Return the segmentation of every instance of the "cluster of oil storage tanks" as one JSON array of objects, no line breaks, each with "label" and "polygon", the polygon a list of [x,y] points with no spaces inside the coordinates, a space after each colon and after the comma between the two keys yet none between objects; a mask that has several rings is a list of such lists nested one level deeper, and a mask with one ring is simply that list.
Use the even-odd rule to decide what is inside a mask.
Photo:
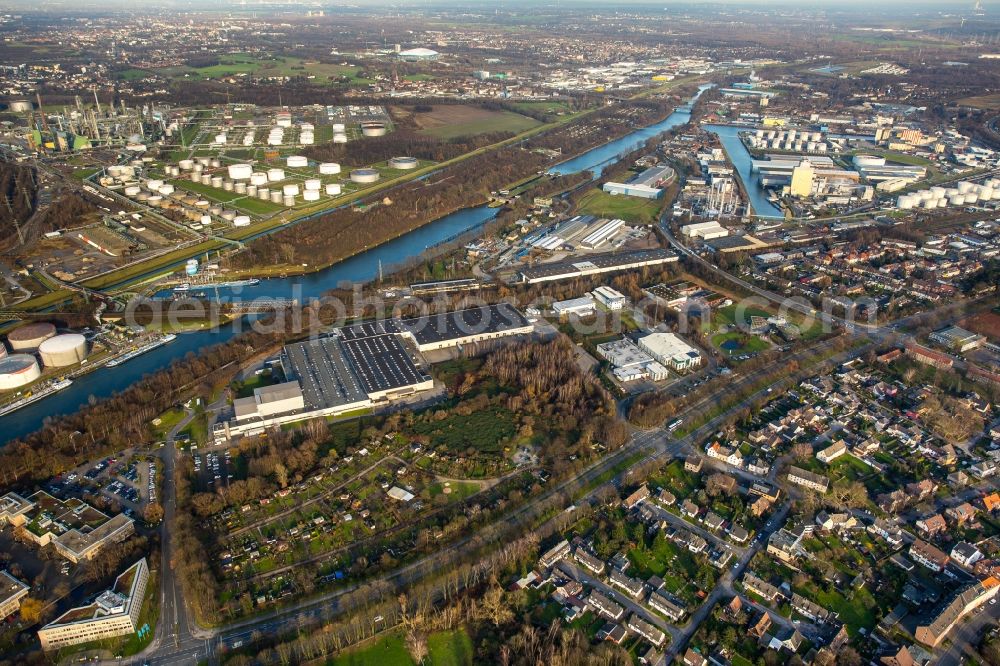
[{"label": "cluster of oil storage tanks", "polygon": [[11,390],[22,387],[40,378],[42,367],[55,368],[71,366],[81,362],[86,358],[88,351],[87,339],[82,335],[75,333],[58,334],[55,326],[46,322],[36,322],[23,325],[10,332],[7,337],[7,342],[10,346],[10,354],[4,345],[0,344],[0,390]]},{"label": "cluster of oil storage tanks", "polygon": [[986,180],[981,183],[974,183],[967,181],[960,181],[953,187],[936,186],[899,196],[896,204],[898,208],[905,210],[917,208],[930,209],[973,205],[984,202],[1000,200],[1000,179],[993,178]]},{"label": "cluster of oil storage tanks", "polygon": [[768,130],[758,129],[755,133],[748,136],[748,144],[753,148],[815,153],[826,153],[831,146],[822,132],[799,130]]}]

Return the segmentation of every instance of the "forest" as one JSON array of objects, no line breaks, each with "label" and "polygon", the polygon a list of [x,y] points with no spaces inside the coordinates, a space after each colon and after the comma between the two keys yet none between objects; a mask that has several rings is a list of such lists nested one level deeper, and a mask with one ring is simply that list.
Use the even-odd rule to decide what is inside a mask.
[{"label": "forest", "polygon": [[448,160],[509,138],[513,135],[508,132],[496,132],[460,137],[447,141],[421,135],[410,129],[397,129],[391,133],[381,137],[373,137],[349,144],[328,143],[315,146],[304,151],[307,156],[319,162],[332,161],[351,166],[362,166],[384,162],[395,156],[410,156],[418,159],[439,162]]},{"label": "forest", "polygon": [[20,228],[33,214],[36,203],[36,178],[34,169],[7,162],[0,162],[0,212],[0,246],[9,247],[17,242]]}]

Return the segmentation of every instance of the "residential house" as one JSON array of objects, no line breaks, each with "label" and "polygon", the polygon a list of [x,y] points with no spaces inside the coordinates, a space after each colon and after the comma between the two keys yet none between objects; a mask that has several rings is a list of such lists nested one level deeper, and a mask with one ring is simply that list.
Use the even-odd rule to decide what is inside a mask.
[{"label": "residential house", "polygon": [[932,537],[947,530],[947,524],[944,518],[938,513],[933,515],[919,519],[915,523],[916,528],[928,536]]},{"label": "residential house", "polygon": [[624,609],[618,604],[605,596],[597,590],[592,590],[587,600],[588,605],[592,607],[595,612],[614,621],[618,621],[624,614]]},{"label": "residential house", "polygon": [[685,460],[684,468],[687,472],[698,473],[701,471],[703,464],[703,460],[699,455],[691,454]]},{"label": "residential house", "polygon": [[749,628],[748,633],[760,639],[766,635],[774,622],[767,611],[765,611],[753,626]]},{"label": "residential house", "polygon": [[654,590],[650,595],[647,603],[653,609],[663,614],[671,620],[675,622],[679,621],[684,617],[686,610],[680,602],[674,600],[658,590]]},{"label": "residential house", "polygon": [[639,616],[634,613],[630,618],[627,624],[628,629],[643,637],[652,644],[657,647],[662,646],[666,638],[664,632]]},{"label": "residential house", "polygon": [[801,615],[817,623],[825,624],[831,620],[836,618],[836,614],[800,595],[793,593],[791,600],[791,605],[793,609]]},{"label": "residential house", "polygon": [[623,502],[624,507],[628,510],[630,510],[646,499],[650,496],[650,492],[647,486],[644,483],[641,487],[629,495]]},{"label": "residential house", "polygon": [[903,544],[902,530],[898,527],[881,518],[875,520],[875,522],[867,527],[867,531],[882,538],[892,547],[897,547]]},{"label": "residential house", "polygon": [[961,504],[947,509],[945,511],[946,516],[954,521],[961,526],[974,520],[976,515],[976,509],[967,502]]},{"label": "residential house", "polygon": [[640,597],[646,588],[642,580],[629,577],[616,570],[611,572],[609,579],[610,583],[615,586],[620,588],[634,598]]},{"label": "residential house", "polygon": [[830,483],[829,478],[795,466],[790,466],[787,477],[789,482],[823,493],[827,492]]},{"label": "residential house", "polygon": [[939,573],[942,572],[949,561],[949,556],[938,548],[924,541],[918,539],[912,545],[909,551],[910,557],[927,568]]},{"label": "residential house", "polygon": [[577,547],[574,553],[574,558],[589,570],[598,575],[602,575],[605,571],[606,567],[604,562],[594,556],[581,547]]},{"label": "residential house", "polygon": [[846,513],[830,513],[822,511],[816,515],[815,522],[821,528],[827,531],[843,531],[858,528],[858,521],[852,514]]},{"label": "residential house", "polygon": [[773,602],[778,596],[784,596],[777,587],[760,578],[751,572],[746,572],[742,580],[743,585],[746,590],[755,594],[768,602]]},{"label": "residential house", "polygon": [[619,624],[611,622],[607,622],[597,631],[596,638],[599,640],[610,641],[620,646],[627,636],[626,630]]},{"label": "residential house", "polygon": [[571,549],[570,544],[567,540],[563,540],[557,544],[542,555],[539,560],[540,567],[547,569],[555,565],[559,560],[568,555]]},{"label": "residential house", "polygon": [[954,546],[950,554],[951,559],[963,566],[971,567],[978,561],[984,557],[983,553],[977,549],[974,545],[963,541]]},{"label": "residential house", "polygon": [[834,460],[848,453],[848,449],[846,444],[843,440],[839,440],[828,447],[816,453],[815,456],[818,460],[826,464],[830,464]]},{"label": "residential house", "polygon": [[684,666],[707,666],[708,662],[702,655],[690,647],[685,653],[683,657],[683,662]]},{"label": "residential house", "polygon": [[932,648],[937,647],[947,634],[960,620],[985,603],[990,599],[995,598],[1000,587],[1000,581],[992,577],[982,581],[977,581],[970,584],[961,590],[949,601],[944,604],[929,623],[918,625],[914,635],[917,640]]}]

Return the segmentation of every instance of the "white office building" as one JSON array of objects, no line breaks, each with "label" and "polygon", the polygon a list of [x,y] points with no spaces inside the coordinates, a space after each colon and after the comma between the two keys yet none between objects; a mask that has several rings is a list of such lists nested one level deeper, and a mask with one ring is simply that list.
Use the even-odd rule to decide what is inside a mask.
[{"label": "white office building", "polygon": [[698,367],[701,363],[701,353],[677,335],[669,332],[656,332],[639,339],[639,348],[647,353],[658,362],[679,372]]}]

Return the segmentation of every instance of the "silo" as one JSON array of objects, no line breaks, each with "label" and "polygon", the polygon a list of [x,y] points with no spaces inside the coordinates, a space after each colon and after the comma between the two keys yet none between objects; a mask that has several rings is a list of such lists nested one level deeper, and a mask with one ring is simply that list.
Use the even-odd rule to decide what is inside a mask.
[{"label": "silo", "polygon": [[211,158],[210,163],[211,167],[215,168],[219,168],[221,165],[221,160],[217,158]]},{"label": "silo", "polygon": [[[203,173],[200,179],[201,183],[205,185],[211,185],[213,178],[209,173]],[[220,186],[221,184],[221,176],[219,179]]]},{"label": "silo", "polygon": [[351,170],[350,176],[351,180],[360,184],[366,184],[373,183],[379,180],[380,176],[379,172],[377,170],[368,168],[363,168],[359,169]]},{"label": "silo", "polygon": [[235,183],[234,188],[235,193],[240,194],[246,194],[247,189],[246,182],[240,181]]},{"label": "silo", "polygon": [[311,133],[302,133],[299,138],[300,145],[314,145],[314,135]]},{"label": "silo", "polygon": [[194,167],[194,161],[190,159],[183,159],[178,162],[179,168],[186,171],[191,171]]},{"label": "silo", "polygon": [[269,188],[263,187],[258,188],[257,195],[259,199],[267,201],[270,197],[270,192]]},{"label": "silo", "polygon": [[319,190],[305,190],[303,194],[303,199],[306,201],[318,201],[320,197],[320,193]]},{"label": "silo", "polygon": [[224,220],[229,221],[233,221],[237,215],[236,211],[225,209],[220,215]]},{"label": "silo", "polygon": [[226,133],[220,133],[215,135],[214,140],[214,144],[225,144],[227,141],[227,137]]},{"label": "silo", "polygon": [[249,197],[256,197],[257,195],[258,187],[255,185],[247,185],[246,188],[246,195]]},{"label": "silo", "polygon": [[304,181],[304,186],[305,190],[314,190],[318,191],[321,187],[321,179],[308,179]]},{"label": "silo", "polygon": [[391,168],[405,170],[415,169],[418,165],[417,159],[412,157],[394,157],[389,160],[388,165]]},{"label": "silo", "polygon": [[159,194],[164,196],[168,196],[174,193],[175,189],[174,185],[168,183],[161,186],[158,190]]},{"label": "silo", "polygon": [[304,122],[299,125],[301,132],[313,132],[315,128],[314,123]]},{"label": "silo", "polygon": [[20,326],[12,331],[8,335],[8,342],[12,350],[15,352],[25,351],[37,349],[40,344],[56,335],[56,329],[53,324],[46,322],[35,322]]},{"label": "silo", "polygon": [[38,351],[44,365],[52,368],[71,366],[84,360],[87,355],[87,341],[83,335],[71,333],[56,336],[47,340],[40,345]]},{"label": "silo", "polygon": [[240,180],[246,180],[251,178],[253,171],[251,164],[240,163],[242,164],[234,164],[227,167],[229,178],[235,181]]},{"label": "silo", "polygon": [[950,205],[955,206],[961,206],[965,204],[965,196],[962,194],[955,194],[949,198]]},{"label": "silo", "polygon": [[154,192],[158,191],[160,187],[164,186],[164,180],[152,179],[146,182],[146,186],[148,190]]},{"label": "silo", "polygon": [[140,193],[140,187],[136,186],[129,186],[124,189],[124,195],[130,197],[134,197]]},{"label": "silo", "polygon": [[896,206],[901,209],[909,209],[913,207],[913,203],[909,195],[901,195],[897,197]]},{"label": "silo", "polygon": [[935,198],[939,198],[947,196],[946,192],[946,188],[939,186],[935,186],[930,188],[931,192]]},{"label": "silo", "polygon": [[957,187],[960,193],[964,194],[972,190],[973,186],[972,182],[966,181],[961,181],[957,183]]},{"label": "silo", "polygon": [[935,208],[937,205],[937,200],[933,199],[927,199],[922,202],[922,207],[927,208]]},{"label": "silo", "polygon": [[160,207],[163,203],[163,197],[158,195],[153,195],[148,198],[146,202],[149,206],[154,207]]},{"label": "silo", "polygon": [[189,176],[191,182],[197,183],[201,182],[201,173],[198,171],[192,171]]},{"label": "silo", "polygon": [[342,133],[335,133],[333,136],[333,143],[347,143],[347,138],[346,134]]},{"label": "silo", "polygon": [[230,192],[234,191],[234,185],[233,181],[227,179],[223,181],[223,190]]},{"label": "silo", "polygon": [[151,195],[147,192],[141,192],[134,197],[138,202],[147,202]]},{"label": "silo", "polygon": [[296,184],[287,184],[282,187],[282,192],[284,196],[297,196],[299,193],[299,186]]},{"label": "silo", "polygon": [[948,205],[948,201],[947,199],[942,197],[936,200],[936,207],[939,208],[946,208]]},{"label": "silo", "polygon": [[965,204],[977,203],[979,198],[975,191],[970,191],[965,194]]},{"label": "silo", "polygon": [[251,185],[259,186],[264,184],[268,182],[268,178],[267,173],[263,172],[256,172],[251,175],[250,180]]},{"label": "silo", "polygon": [[211,215],[215,216],[219,216],[223,212],[223,208],[218,205],[212,205],[207,209]]},{"label": "silo", "polygon": [[278,203],[278,204],[282,203],[282,192],[279,190],[273,190],[270,194],[270,198],[272,203]]},{"label": "silo", "polygon": [[215,188],[222,188],[223,180],[222,176],[210,176],[210,182],[211,186]]},{"label": "silo", "polygon": [[26,354],[13,354],[0,359],[0,390],[13,390],[29,384],[38,379],[41,375],[39,364],[34,356]]},{"label": "silo", "polygon": [[207,200],[197,200],[194,205],[200,209],[210,209],[210,202]]},{"label": "silo", "polygon": [[202,225],[206,226],[210,226],[212,222],[212,217],[209,215],[201,215],[200,217],[200,221]]}]

